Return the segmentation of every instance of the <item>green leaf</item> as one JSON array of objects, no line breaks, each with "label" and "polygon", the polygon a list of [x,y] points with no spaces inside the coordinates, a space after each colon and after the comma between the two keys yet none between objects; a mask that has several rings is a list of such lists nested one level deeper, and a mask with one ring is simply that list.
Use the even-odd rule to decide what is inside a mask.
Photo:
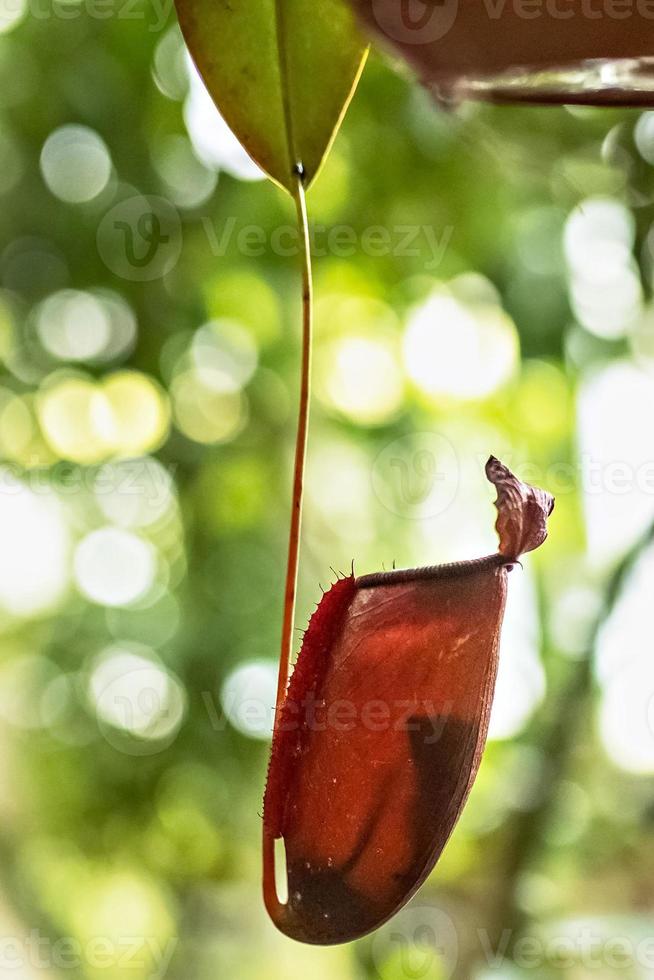
[{"label": "green leaf", "polygon": [[365,59],[366,47],[359,34],[352,15],[342,0],[175,0],[180,24],[193,58],[218,109],[250,155],[274,181],[294,193],[294,169],[300,162],[304,169],[306,186],[315,177],[348,105]]}]

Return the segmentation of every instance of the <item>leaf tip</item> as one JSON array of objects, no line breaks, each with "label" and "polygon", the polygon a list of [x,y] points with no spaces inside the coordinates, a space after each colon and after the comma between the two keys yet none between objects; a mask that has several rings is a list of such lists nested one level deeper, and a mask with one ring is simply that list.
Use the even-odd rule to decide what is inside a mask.
[{"label": "leaf tip", "polygon": [[495,487],[497,491],[496,505],[498,513],[496,529],[500,539],[499,552],[507,558],[517,559],[523,554],[539,547],[547,537],[547,519],[554,509],[555,498],[546,491],[523,482],[516,477],[501,461],[491,455],[486,464],[485,470],[487,478]]}]

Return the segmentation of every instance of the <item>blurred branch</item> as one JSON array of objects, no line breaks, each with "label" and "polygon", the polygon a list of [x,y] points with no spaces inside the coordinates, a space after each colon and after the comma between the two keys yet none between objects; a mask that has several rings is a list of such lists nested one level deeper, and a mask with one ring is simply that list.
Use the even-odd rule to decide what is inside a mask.
[{"label": "blurred branch", "polygon": [[[569,770],[579,733],[588,716],[593,688],[593,657],[600,631],[610,616],[622,591],[626,578],[647,546],[654,540],[654,523],[617,566],[607,583],[603,603],[592,628],[585,654],[571,665],[558,696],[557,709],[541,743],[544,761],[534,795],[538,802],[536,808],[523,811],[515,818],[507,836],[508,844],[503,865],[503,875],[494,894],[493,916],[488,930],[493,949],[498,949],[503,944],[506,957],[511,958],[513,948],[529,924],[529,917],[518,902],[518,889],[523,874],[531,868],[546,847],[546,834],[555,808],[559,786]],[[471,972],[467,963],[464,976],[469,977]]]}]

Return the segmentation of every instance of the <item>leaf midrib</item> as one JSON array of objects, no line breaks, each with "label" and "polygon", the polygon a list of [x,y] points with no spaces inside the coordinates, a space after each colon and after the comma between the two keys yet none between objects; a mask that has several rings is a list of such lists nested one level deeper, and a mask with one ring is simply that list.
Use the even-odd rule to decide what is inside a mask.
[{"label": "leaf midrib", "polygon": [[276,39],[280,74],[280,84],[282,107],[285,129],[285,137],[289,163],[290,177],[295,166],[302,163],[296,151],[293,121],[290,94],[290,81],[288,67],[287,36],[284,12],[284,5],[289,0],[274,0],[274,8]]}]

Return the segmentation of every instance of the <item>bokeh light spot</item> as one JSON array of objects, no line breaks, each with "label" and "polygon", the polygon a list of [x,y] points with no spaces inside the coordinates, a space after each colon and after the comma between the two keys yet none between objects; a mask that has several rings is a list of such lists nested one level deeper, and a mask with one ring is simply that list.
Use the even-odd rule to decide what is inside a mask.
[{"label": "bokeh light spot", "polygon": [[102,303],[92,294],[73,290],[64,290],[50,296],[40,307],[37,319],[37,331],[44,348],[55,357],[62,360],[82,361],[95,359],[103,352],[109,341],[111,333],[111,324],[109,316]]},{"label": "bokeh light spot", "polygon": [[611,678],[604,689],[600,710],[600,732],[606,752],[615,764],[626,771],[643,775],[654,775],[654,664],[649,650],[635,656],[624,667]]},{"label": "bokeh light spot", "polygon": [[583,484],[583,500],[589,556],[596,565],[606,567],[623,555],[645,532],[654,517],[654,437],[651,421],[654,416],[654,376],[628,361],[621,359],[593,372],[583,381],[578,398],[578,438]]},{"label": "bokeh light spot", "polygon": [[221,443],[231,441],[241,430],[246,419],[244,395],[237,391],[218,391],[205,387],[196,371],[187,371],[176,376],[171,387],[176,424],[181,431],[192,440],[205,444]]},{"label": "bokeh light spot", "polygon": [[0,451],[5,458],[20,462],[24,460],[35,433],[35,424],[27,399],[5,389],[0,389]]},{"label": "bokeh light spot", "polygon": [[331,343],[320,358],[319,383],[323,400],[359,424],[377,425],[387,422],[396,415],[402,404],[404,386],[398,355],[393,345],[382,340],[366,336],[348,336]]},{"label": "bokeh light spot", "polygon": [[111,173],[111,159],[105,143],[97,133],[85,126],[71,124],[63,126],[51,133],[44,145],[41,154],[41,169],[43,177],[50,191],[61,200],[68,203],[84,203],[92,200],[100,194],[108,183]]},{"label": "bokeh light spot", "polygon": [[70,533],[61,505],[49,488],[40,485],[38,493],[32,490],[6,470],[0,469],[0,539],[2,546],[3,559],[0,563],[0,605],[16,616],[31,616],[43,612],[57,604],[64,596],[70,581]]},{"label": "bokeh light spot", "polygon": [[218,111],[201,78],[191,60],[187,58],[190,86],[190,90],[184,105],[184,118],[189,135],[198,156],[207,166],[226,171],[236,178],[243,180],[262,180],[264,176],[262,171],[252,160]]},{"label": "bokeh light spot", "polygon": [[252,738],[267,740],[271,737],[276,696],[277,678],[277,663],[266,660],[257,660],[241,665],[228,675],[222,686],[220,694],[221,705],[230,723],[241,733]]},{"label": "bokeh light spot", "polygon": [[443,289],[438,289],[410,316],[404,340],[404,358],[408,373],[418,388],[428,395],[465,400],[481,399],[489,396],[510,379],[517,366],[519,355],[518,335],[514,323],[499,306],[481,303],[467,303]]},{"label": "bokeh light spot", "polygon": [[26,15],[28,8],[28,4],[27,0],[0,0],[0,35],[9,33],[19,25]]},{"label": "bokeh light spot", "polygon": [[642,288],[638,271],[632,253],[635,234],[635,222],[632,214],[621,202],[608,198],[589,198],[576,207],[567,218],[564,235],[564,248],[569,268],[571,301],[577,319],[589,332],[606,339],[618,339],[634,329],[642,310]]},{"label": "bokeh light spot", "polygon": [[234,392],[245,386],[252,376],[257,366],[257,349],[251,335],[236,322],[225,320],[218,320],[206,324],[197,330],[191,344],[191,360],[200,382],[208,389],[218,392]]},{"label": "bokeh light spot", "polygon": [[217,185],[217,175],[213,169],[208,169],[196,156],[187,138],[180,134],[171,134],[162,139],[155,147],[153,154],[155,166],[173,203],[183,208],[194,208],[207,201]]},{"label": "bokeh light spot", "polygon": [[153,652],[141,644],[113,645],[101,652],[95,663],[89,681],[89,694],[98,717],[113,727],[148,740],[169,740],[178,730],[183,720],[186,700],[183,688],[177,679],[158,662]]},{"label": "bokeh light spot", "polygon": [[130,604],[143,597],[153,585],[156,571],[156,557],[153,547],[142,538],[123,529],[109,526],[95,530],[85,536],[76,549],[74,560],[74,572],[77,586],[86,597],[99,604],[110,606],[122,606]]},{"label": "bokeh light spot", "polygon": [[170,410],[166,394],[157,382],[139,371],[122,371],[111,375],[103,382],[102,391],[109,410],[103,415],[105,440],[118,452],[125,455],[139,455],[159,447],[167,436],[170,419]]},{"label": "bokeh light spot", "polygon": [[159,462],[151,457],[140,457],[108,463],[100,469],[93,485],[94,497],[104,516],[113,523],[128,528],[148,527],[163,518],[171,509],[175,501],[173,482],[169,473]]},{"label": "bokeh light spot", "polygon": [[186,47],[179,27],[176,23],[163,36],[156,46],[153,58],[152,73],[156,85],[165,96],[173,100],[182,101],[187,91],[189,82],[186,65]]},{"label": "bokeh light spot", "polygon": [[104,420],[107,410],[101,394],[93,381],[82,377],[64,377],[52,380],[41,392],[37,404],[39,421],[45,438],[54,452],[62,458],[76,462],[90,464],[98,462],[105,458],[108,448],[103,434]]},{"label": "bokeh light spot", "polygon": [[500,660],[495,697],[492,709],[489,738],[496,740],[511,739],[521,732],[545,694],[545,676],[539,655],[539,628],[534,589],[527,571],[511,580],[502,630]]}]

